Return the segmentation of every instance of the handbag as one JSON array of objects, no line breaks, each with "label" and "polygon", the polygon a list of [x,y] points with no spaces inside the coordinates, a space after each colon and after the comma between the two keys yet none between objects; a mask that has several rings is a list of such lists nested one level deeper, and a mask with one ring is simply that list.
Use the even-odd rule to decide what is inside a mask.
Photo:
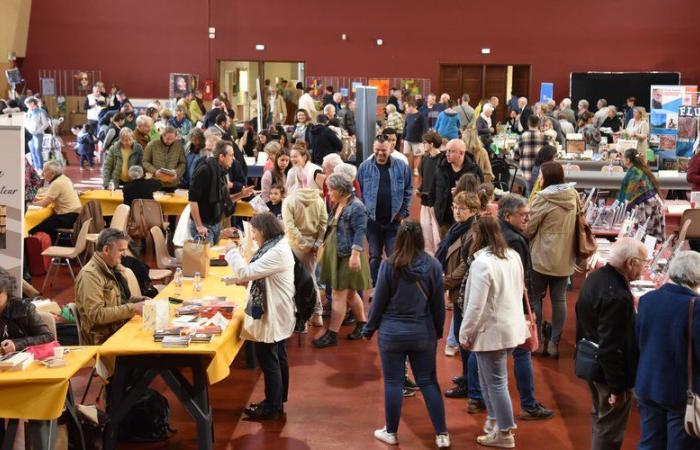
[{"label": "handbag", "polygon": [[692,341],[692,334],[695,298],[691,298],[689,304],[688,333],[687,359],[688,367],[688,384],[686,409],[684,423],[684,427],[687,433],[692,437],[696,439],[700,439],[700,396],[694,393],[692,384],[693,376]]},{"label": "handbag", "polygon": [[600,377],[600,366],[597,359],[597,356],[599,345],[587,339],[583,338],[576,344],[575,361],[575,374],[577,377],[590,382],[598,380]]},{"label": "handbag", "polygon": [[183,276],[188,277],[192,277],[199,271],[201,278],[206,278],[208,274],[210,265],[209,250],[209,242],[203,239],[199,238],[198,239],[186,241],[183,248],[182,267]]},{"label": "handbag", "polygon": [[527,287],[524,287],[524,292],[526,307],[527,307],[528,321],[529,337],[525,341],[525,342],[519,346],[531,352],[538,350],[539,344],[538,329],[537,324],[532,312],[529,299]]},{"label": "handbag", "polygon": [[29,353],[33,355],[35,360],[41,360],[53,357],[54,353],[53,349],[61,345],[55,340],[47,343],[30,346],[25,349],[25,352]]},{"label": "handbag", "polygon": [[589,224],[587,223],[584,212],[581,207],[580,201],[577,201],[577,209],[575,227],[575,252],[578,257],[585,260],[592,256],[597,251],[597,246],[594,235]]}]

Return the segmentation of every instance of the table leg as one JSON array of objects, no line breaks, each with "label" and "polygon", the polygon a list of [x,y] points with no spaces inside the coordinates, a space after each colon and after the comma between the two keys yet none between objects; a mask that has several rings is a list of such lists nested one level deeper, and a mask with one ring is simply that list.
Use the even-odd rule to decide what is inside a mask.
[{"label": "table leg", "polygon": [[1,450],[12,450],[19,422],[19,419],[9,419],[4,429]]},{"label": "table leg", "polygon": [[[80,450],[86,450],[85,439],[83,429],[77,413],[75,402],[72,389],[69,384],[69,387],[66,401],[67,423],[69,439],[70,440],[70,436],[77,436]],[[90,376],[92,376],[91,372]]]}]

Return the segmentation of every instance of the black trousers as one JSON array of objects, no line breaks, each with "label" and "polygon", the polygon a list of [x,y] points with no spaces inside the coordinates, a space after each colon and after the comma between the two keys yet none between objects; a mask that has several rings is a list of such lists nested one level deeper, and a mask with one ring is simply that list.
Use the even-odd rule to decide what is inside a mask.
[{"label": "black trousers", "polygon": [[29,235],[33,234],[37,232],[46,232],[51,238],[51,242],[55,243],[57,235],[56,228],[71,228],[73,227],[78,216],[78,213],[69,213],[65,214],[54,214],[30,230]]},{"label": "black trousers", "polygon": [[287,399],[289,383],[289,371],[286,344],[286,340],[274,343],[267,343],[255,342],[254,346],[257,359],[264,376],[265,390],[265,398],[264,403],[270,408],[275,411],[280,410]]}]

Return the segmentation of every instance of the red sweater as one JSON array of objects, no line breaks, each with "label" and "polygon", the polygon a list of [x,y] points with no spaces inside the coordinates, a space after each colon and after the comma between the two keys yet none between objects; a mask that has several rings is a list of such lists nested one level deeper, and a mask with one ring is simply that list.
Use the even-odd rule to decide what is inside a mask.
[{"label": "red sweater", "polygon": [[700,191],[700,155],[696,155],[691,158],[689,162],[688,167],[686,178],[691,185],[691,191]]}]

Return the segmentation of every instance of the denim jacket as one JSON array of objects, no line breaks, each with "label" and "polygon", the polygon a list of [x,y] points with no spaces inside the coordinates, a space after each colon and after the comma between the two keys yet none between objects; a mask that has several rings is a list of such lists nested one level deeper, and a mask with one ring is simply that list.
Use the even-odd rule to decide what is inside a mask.
[{"label": "denim jacket", "polygon": [[[392,220],[398,213],[403,217],[408,217],[410,204],[413,192],[412,183],[412,176],[408,165],[402,161],[393,158],[389,158],[390,164],[389,172],[391,180],[391,191],[392,195],[391,202],[391,214]],[[380,174],[374,158],[370,158],[362,163],[358,169],[357,178],[360,184],[364,201],[369,213],[369,217],[373,220],[376,220],[376,212],[377,194],[379,187]]]},{"label": "denim jacket", "polygon": [[[352,199],[344,208],[338,220],[336,229],[337,247],[337,256],[342,257],[349,256],[352,250],[364,251],[365,238],[366,232],[368,213],[367,209],[360,199],[352,195]],[[329,217],[333,217],[333,212]]]}]

